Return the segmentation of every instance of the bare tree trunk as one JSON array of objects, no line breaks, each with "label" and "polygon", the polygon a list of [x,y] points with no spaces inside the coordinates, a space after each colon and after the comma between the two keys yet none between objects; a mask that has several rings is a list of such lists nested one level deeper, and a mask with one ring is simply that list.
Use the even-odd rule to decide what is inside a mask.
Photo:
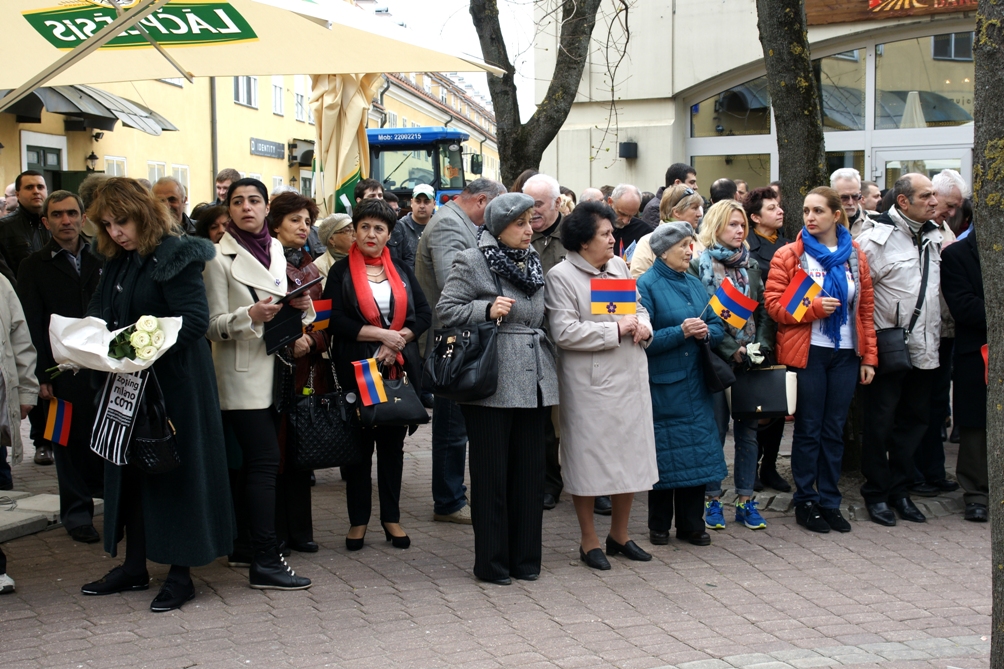
[{"label": "bare tree trunk", "polygon": [[502,179],[508,185],[526,168],[538,169],[544,151],[557,134],[569,113],[582,77],[598,9],[603,0],[559,0],[560,31],[555,68],[547,91],[534,114],[525,124],[521,123],[514,75],[515,71],[507,51],[500,24],[497,0],[470,0],[470,13],[480,41],[484,61],[506,70],[503,77],[488,76],[488,84],[495,112]]},{"label": "bare tree trunk", "polygon": [[989,306],[1000,305],[1004,299],[1004,258],[1000,240],[1004,237],[1004,4],[998,0],[980,0],[978,5],[974,46],[975,73],[973,195],[975,207],[974,219],[979,228],[978,241],[985,295],[989,351],[989,379],[987,399],[987,451],[989,482],[989,509],[991,529],[992,585],[992,617],[991,668],[1004,668],[1004,374],[1004,311]]},{"label": "bare tree trunk", "polygon": [[820,97],[812,67],[803,0],[757,0],[758,30],[764,56],[769,90],[777,129],[780,181],[785,214],[784,231],[786,236],[793,239],[802,226],[802,200],[811,189],[828,184],[825,156]]}]

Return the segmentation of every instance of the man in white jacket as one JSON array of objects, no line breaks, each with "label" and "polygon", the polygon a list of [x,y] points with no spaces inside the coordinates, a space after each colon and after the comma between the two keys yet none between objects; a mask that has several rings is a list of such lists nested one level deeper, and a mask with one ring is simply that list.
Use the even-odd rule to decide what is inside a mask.
[{"label": "man in white jacket", "polygon": [[[22,459],[22,449],[20,423],[37,404],[39,387],[35,374],[36,352],[32,344],[29,330],[20,303],[12,286],[6,278],[0,276],[0,339],[2,346],[0,357],[0,442],[11,447],[11,464],[16,466]],[[15,582],[6,574],[6,556],[0,548],[0,595],[14,592]]]},{"label": "man in white jacket", "polygon": [[909,487],[914,479],[914,454],[926,430],[929,419],[930,393],[939,366],[940,324],[940,269],[942,236],[932,219],[938,202],[933,185],[925,175],[913,173],[902,176],[894,185],[894,206],[875,219],[866,221],[857,241],[867,258],[874,289],[874,318],[876,330],[905,327],[912,370],[883,373],[883,352],[880,344],[878,374],[871,385],[863,387],[864,401],[862,472],[866,480],[861,489],[870,518],[879,525],[896,525],[896,515],[905,520],[923,523],[926,519],[909,497]]}]

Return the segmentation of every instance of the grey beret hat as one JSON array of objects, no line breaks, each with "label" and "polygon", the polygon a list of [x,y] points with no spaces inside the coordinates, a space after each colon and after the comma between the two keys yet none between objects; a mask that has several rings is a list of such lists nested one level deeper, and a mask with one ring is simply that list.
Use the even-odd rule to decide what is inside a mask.
[{"label": "grey beret hat", "polygon": [[484,225],[491,235],[497,238],[500,233],[511,223],[522,214],[534,206],[534,199],[523,193],[506,193],[493,198],[487,205],[484,218]]},{"label": "grey beret hat", "polygon": [[678,243],[686,237],[694,238],[695,234],[693,227],[687,221],[671,221],[673,222],[663,223],[658,226],[649,239],[650,246],[654,255],[658,258],[670,248]]},{"label": "grey beret hat", "polygon": [[327,246],[328,241],[332,234],[345,227],[351,224],[351,216],[343,213],[335,213],[325,218],[318,226],[318,237],[322,245]]}]

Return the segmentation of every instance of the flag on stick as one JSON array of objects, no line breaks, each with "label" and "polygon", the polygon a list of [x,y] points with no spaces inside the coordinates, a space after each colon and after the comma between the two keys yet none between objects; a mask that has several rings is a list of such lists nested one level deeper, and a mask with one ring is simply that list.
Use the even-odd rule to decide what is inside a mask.
[{"label": "flag on stick", "polygon": [[314,300],[313,305],[316,315],[315,319],[311,325],[311,331],[317,331],[326,329],[330,326],[331,299],[325,300]]},{"label": "flag on stick", "polygon": [[637,302],[636,281],[632,279],[591,279],[591,314],[599,315],[601,314],[618,315],[635,314]]},{"label": "flag on stick", "polygon": [[803,270],[799,268],[781,297],[781,303],[786,311],[795,319],[800,322],[816,297],[823,289]]},{"label": "flag on stick", "polygon": [[364,406],[370,406],[388,401],[383,384],[383,380],[378,368],[375,357],[363,360],[352,362],[361,399]]},{"label": "flag on stick", "polygon": [[67,446],[69,438],[72,415],[72,403],[55,398],[50,398],[47,419],[43,435],[44,439],[63,446]]},{"label": "flag on stick", "polygon": [[746,296],[734,286],[729,279],[725,278],[716,293],[712,297],[709,303],[710,307],[722,320],[736,328],[742,328],[758,306],[758,302]]}]

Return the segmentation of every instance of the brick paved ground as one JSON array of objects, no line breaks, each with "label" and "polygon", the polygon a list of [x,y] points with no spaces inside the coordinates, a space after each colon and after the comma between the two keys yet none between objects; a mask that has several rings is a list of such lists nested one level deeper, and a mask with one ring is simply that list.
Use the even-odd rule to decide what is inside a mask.
[{"label": "brick paved ground", "polygon": [[[336,470],[320,472],[313,497],[315,536],[323,549],[315,555],[293,554],[291,565],[315,581],[309,592],[257,592],[247,587],[245,571],[227,568],[221,561],[193,571],[199,596],[178,612],[152,615],[148,609],[167,567],[150,564],[154,582],[149,591],[98,598],[82,597],[78,588],[117,564],[98,547],[73,543],[61,528],[4,544],[18,591],[0,599],[0,664],[4,669],[138,667],[162,668],[299,667],[459,667],[593,667],[713,669],[735,667],[771,669],[843,666],[974,668],[989,666],[990,593],[989,528],[946,513],[921,526],[904,523],[889,529],[858,519],[850,535],[815,535],[798,528],[792,515],[767,509],[768,530],[755,532],[731,524],[703,548],[672,540],[668,547],[652,547],[646,538],[644,494],[636,502],[630,529],[640,545],[655,554],[652,563],[632,563],[617,557],[610,572],[591,571],[577,560],[578,528],[569,498],[545,514],[543,572],[539,581],[503,587],[480,584],[471,575],[473,540],[470,527],[431,522],[429,436],[425,427],[407,442],[401,521],[413,539],[411,550],[399,551],[383,541],[375,512],[364,551],[346,552],[344,488]],[[32,465],[27,461],[14,469],[17,489],[55,493],[54,469]]]}]

